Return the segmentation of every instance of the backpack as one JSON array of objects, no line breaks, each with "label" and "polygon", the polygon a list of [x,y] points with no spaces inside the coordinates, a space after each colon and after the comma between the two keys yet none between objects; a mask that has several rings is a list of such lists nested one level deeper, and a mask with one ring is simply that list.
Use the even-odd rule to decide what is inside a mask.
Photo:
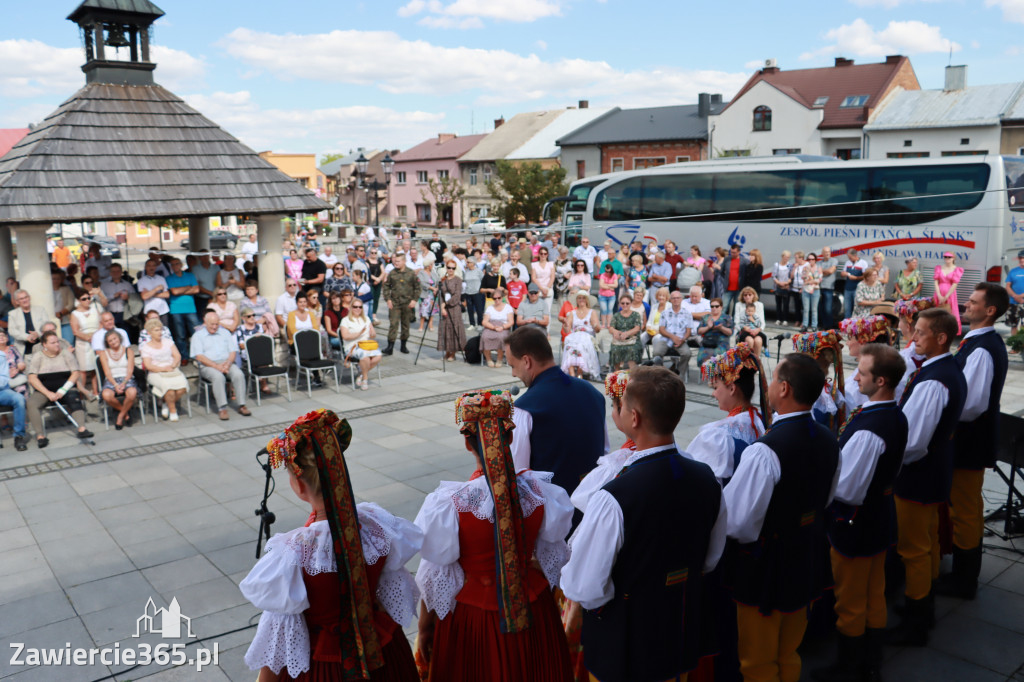
[{"label": "backpack", "polygon": [[480,349],[480,343],[481,337],[478,335],[469,339],[468,339],[464,349],[464,357],[466,362],[470,364],[474,364],[478,365],[482,364],[483,358]]}]

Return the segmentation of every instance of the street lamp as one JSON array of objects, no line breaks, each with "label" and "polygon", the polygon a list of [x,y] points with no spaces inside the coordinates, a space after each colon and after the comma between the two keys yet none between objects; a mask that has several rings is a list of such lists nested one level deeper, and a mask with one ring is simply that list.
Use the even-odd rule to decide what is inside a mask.
[{"label": "street lamp", "polygon": [[362,153],[361,153],[355,164],[365,190],[373,191],[373,198],[375,211],[374,218],[374,225],[379,227],[379,213],[378,192],[382,190],[387,190],[389,186],[391,177],[395,163],[388,152],[381,161],[381,167],[386,181],[382,182],[375,179],[369,182],[365,180],[368,170],[369,162]]}]

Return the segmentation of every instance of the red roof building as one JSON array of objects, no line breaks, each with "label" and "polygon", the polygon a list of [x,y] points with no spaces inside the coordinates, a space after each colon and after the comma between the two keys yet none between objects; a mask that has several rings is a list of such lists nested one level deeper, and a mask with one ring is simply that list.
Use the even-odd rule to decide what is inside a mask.
[{"label": "red roof building", "polygon": [[908,57],[893,55],[878,63],[856,65],[852,60],[838,57],[832,67],[782,71],[772,59],[751,77],[720,114],[709,119],[710,142],[714,156],[747,155],[755,156],[795,153],[835,156],[842,158],[860,158],[862,130],[874,109],[895,89],[918,90],[920,86]]},{"label": "red roof building", "polygon": [[9,151],[23,138],[31,131],[27,128],[21,128],[17,129],[0,129],[0,159]]}]

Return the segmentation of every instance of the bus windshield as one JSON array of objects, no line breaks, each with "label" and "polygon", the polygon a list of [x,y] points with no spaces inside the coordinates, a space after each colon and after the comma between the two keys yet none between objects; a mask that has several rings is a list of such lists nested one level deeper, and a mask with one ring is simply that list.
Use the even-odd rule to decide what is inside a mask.
[{"label": "bus windshield", "polygon": [[570,188],[568,195],[573,197],[572,201],[567,202],[565,209],[567,211],[585,211],[590,192],[595,187],[602,182],[597,180],[596,182],[578,183]]},{"label": "bus windshield", "polygon": [[1018,156],[1008,156],[1004,158],[1004,165],[1006,176],[1007,198],[1008,205],[1011,211],[1020,212],[1024,212],[1024,157]]}]

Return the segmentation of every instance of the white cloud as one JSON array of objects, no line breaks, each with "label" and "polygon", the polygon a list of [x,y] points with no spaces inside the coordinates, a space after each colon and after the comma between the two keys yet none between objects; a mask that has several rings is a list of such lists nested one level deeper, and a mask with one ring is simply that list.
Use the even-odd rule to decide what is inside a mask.
[{"label": "white cloud", "polygon": [[942,36],[940,28],[920,21],[891,21],[882,31],[877,31],[863,19],[858,18],[853,22],[828,31],[825,36],[832,44],[801,55],[800,59],[811,59],[816,57],[832,55],[843,55],[875,58],[893,54],[909,55],[936,52],[961,51],[961,45]]},{"label": "white cloud", "polygon": [[[85,59],[84,52],[81,48],[64,48],[52,46],[36,40],[11,39],[0,41],[0,94],[14,98],[28,98],[48,94],[63,94],[69,96],[85,84],[85,77],[80,68]],[[194,88],[200,85],[206,69],[205,62],[182,51],[160,45],[153,45],[151,58],[159,64],[156,73],[156,80],[172,90],[178,88]]]},{"label": "white cloud", "polygon": [[534,45],[538,50],[545,51],[547,50],[548,46],[546,41],[538,39],[534,44]]},{"label": "white cloud", "polygon": [[760,69],[764,67],[765,61],[766,60],[756,59],[748,61],[744,64],[745,68],[753,70],[754,69]]},{"label": "white cloud", "polygon": [[986,6],[989,7],[997,6],[1001,8],[1004,20],[1019,23],[1024,23],[1024,0],[986,0]]},{"label": "white cloud", "polygon": [[[544,60],[534,54],[522,55],[505,50],[438,46],[422,40],[405,40],[391,31],[334,31],[322,34],[278,35],[239,28],[227,35],[219,44],[248,67],[272,73],[283,79],[314,79],[327,82],[374,86],[393,94],[427,94],[441,96],[478,90],[480,105],[548,100],[562,103],[582,98],[597,103],[601,97],[638,106],[644,103],[695,101],[698,92],[716,92],[731,96],[746,80],[748,74],[706,70],[685,70],[672,67],[648,70],[622,71],[605,62],[579,59]],[[296,43],[305,46],[301,52],[291,49]]]},{"label": "white cloud", "polygon": [[258,151],[278,147],[275,151],[300,152],[319,152],[325,149],[344,149],[365,144],[405,148],[437,134],[444,126],[445,114],[421,111],[404,112],[376,106],[356,106],[314,109],[303,108],[287,109],[263,109],[253,101],[250,91],[184,95],[184,99],[192,106],[250,147]]},{"label": "white cloud", "polygon": [[973,49],[979,49],[981,48],[981,44],[980,42],[976,40],[972,40],[969,46]]},{"label": "white cloud", "polygon": [[522,23],[562,14],[562,5],[565,0],[455,0],[446,5],[439,0],[410,0],[407,4],[398,9],[398,15],[402,17],[411,17],[426,11],[429,15],[420,20],[419,24],[432,27],[449,28],[479,28],[483,26],[483,19]]}]

